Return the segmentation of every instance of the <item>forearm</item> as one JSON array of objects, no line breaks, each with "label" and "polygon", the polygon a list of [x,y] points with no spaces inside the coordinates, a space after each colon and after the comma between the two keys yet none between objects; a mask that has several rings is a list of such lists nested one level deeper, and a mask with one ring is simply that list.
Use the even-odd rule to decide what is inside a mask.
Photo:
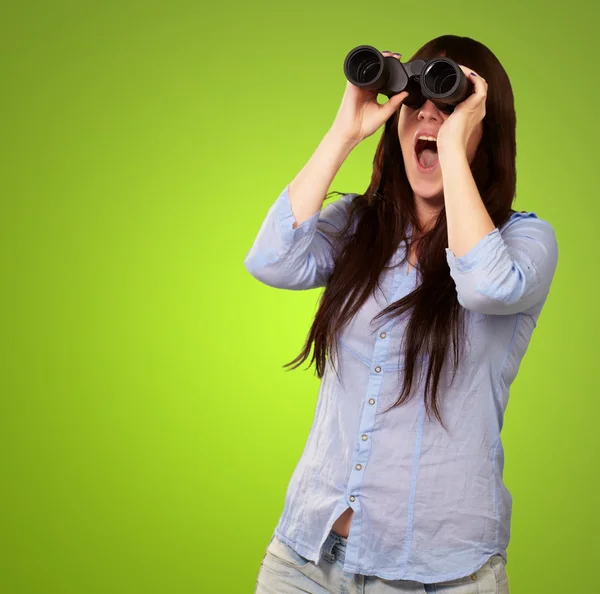
[{"label": "forearm", "polygon": [[294,228],[321,210],[325,197],[334,178],[341,166],[356,144],[348,141],[330,129],[324,137],[310,159],[289,185],[289,194],[292,211],[295,219]]},{"label": "forearm", "polygon": [[448,247],[457,258],[465,254],[483,238],[496,228],[485,207],[473,177],[465,151],[456,149],[440,151],[438,156],[442,173],[446,216],[448,233]]}]

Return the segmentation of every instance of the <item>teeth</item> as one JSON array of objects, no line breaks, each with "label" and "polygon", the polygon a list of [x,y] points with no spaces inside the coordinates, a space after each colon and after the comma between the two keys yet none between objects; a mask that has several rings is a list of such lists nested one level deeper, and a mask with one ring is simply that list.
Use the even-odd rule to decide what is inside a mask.
[{"label": "teeth", "polygon": [[427,140],[437,142],[435,137],[431,136],[424,135],[420,135],[418,138],[418,140]]}]

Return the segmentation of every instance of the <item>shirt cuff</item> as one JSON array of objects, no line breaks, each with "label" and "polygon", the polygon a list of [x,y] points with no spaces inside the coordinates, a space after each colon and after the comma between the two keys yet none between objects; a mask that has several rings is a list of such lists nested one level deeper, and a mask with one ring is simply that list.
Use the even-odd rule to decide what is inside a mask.
[{"label": "shirt cuff", "polygon": [[499,229],[495,228],[474,245],[467,253],[459,257],[455,256],[449,248],[445,248],[447,261],[451,269],[460,272],[466,272],[475,269],[484,269],[492,263],[497,256],[499,250],[504,244]]},{"label": "shirt cuff", "polygon": [[295,218],[291,208],[289,193],[289,183],[277,199],[274,205],[274,212],[278,225],[277,225],[281,238],[285,245],[291,245],[306,237],[312,237],[315,233],[321,210],[318,211],[308,219],[304,221],[295,228],[291,227],[295,221]]}]

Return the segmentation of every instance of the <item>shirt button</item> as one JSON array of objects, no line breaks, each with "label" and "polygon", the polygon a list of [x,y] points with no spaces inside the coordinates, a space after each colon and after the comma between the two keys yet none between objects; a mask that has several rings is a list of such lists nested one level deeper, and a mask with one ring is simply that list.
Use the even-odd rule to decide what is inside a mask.
[{"label": "shirt button", "polygon": [[386,338],[387,335],[386,332],[382,332],[381,331],[380,336],[382,339]]},{"label": "shirt button", "polygon": [[362,435],[362,440],[365,441],[368,439],[368,436],[365,434]]},{"label": "shirt button", "polygon": [[376,366],[375,369],[375,370],[378,374],[381,370],[381,367],[380,366]]},{"label": "shirt button", "polygon": [[374,398],[370,398],[369,400],[369,404],[373,405],[375,403],[375,399]]},{"label": "shirt button", "polygon": [[351,496],[349,497],[350,501],[354,502],[355,500],[355,496]]},{"label": "shirt button", "polygon": [[355,467],[357,470],[361,470],[362,469],[362,465],[360,463],[355,465],[357,466]]}]

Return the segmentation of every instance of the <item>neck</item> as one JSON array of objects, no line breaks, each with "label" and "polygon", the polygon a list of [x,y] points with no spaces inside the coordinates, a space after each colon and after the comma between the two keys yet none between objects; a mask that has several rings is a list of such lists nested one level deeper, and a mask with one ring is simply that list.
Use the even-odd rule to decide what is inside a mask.
[{"label": "neck", "polygon": [[413,198],[415,207],[415,211],[417,218],[420,232],[424,233],[432,228],[440,212],[444,205],[444,198],[442,193],[439,197],[428,198],[424,198],[414,193]]}]

